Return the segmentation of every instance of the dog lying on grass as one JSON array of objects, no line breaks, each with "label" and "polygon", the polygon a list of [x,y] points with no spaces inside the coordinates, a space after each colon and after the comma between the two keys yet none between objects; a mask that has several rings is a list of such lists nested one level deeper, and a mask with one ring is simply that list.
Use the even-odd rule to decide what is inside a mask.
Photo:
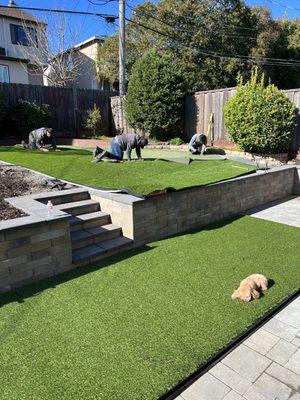
[{"label": "dog lying on grass", "polygon": [[240,282],[240,286],[234,291],[231,297],[234,300],[239,299],[245,302],[249,302],[253,299],[258,299],[260,296],[260,292],[268,289],[268,279],[264,275],[258,274],[254,274],[249,276],[245,279]]}]

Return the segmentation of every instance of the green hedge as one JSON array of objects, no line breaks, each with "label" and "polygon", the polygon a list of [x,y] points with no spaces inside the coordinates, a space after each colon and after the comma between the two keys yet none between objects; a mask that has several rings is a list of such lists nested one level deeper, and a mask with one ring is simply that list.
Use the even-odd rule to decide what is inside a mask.
[{"label": "green hedge", "polygon": [[225,122],[230,138],[244,151],[269,154],[285,152],[289,150],[294,135],[297,109],[295,105],[285,96],[284,92],[280,90],[272,84],[265,85],[264,78],[258,79],[257,71],[254,71],[251,78],[246,84],[239,83],[236,94],[231,98],[224,108]]}]

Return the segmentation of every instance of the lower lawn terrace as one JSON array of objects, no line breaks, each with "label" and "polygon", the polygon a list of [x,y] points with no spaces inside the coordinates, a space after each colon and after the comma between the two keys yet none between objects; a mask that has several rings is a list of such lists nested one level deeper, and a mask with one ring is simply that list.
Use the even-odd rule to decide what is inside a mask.
[{"label": "lower lawn terrace", "polygon": [[[300,232],[298,228],[262,220],[248,216],[238,216],[188,233],[148,244],[144,246],[24,287],[0,296],[0,369],[1,383],[0,400],[157,400],[191,374],[211,357],[277,305],[299,289],[300,275],[300,256],[299,252]],[[91,164],[91,150],[63,148],[61,152],[39,153],[9,147],[0,149],[0,161],[15,163],[58,178],[94,187],[127,190],[143,195],[168,188],[179,189],[211,183],[253,172],[253,167],[227,160],[195,161],[188,165],[164,161],[150,161],[119,164],[111,163]],[[231,301],[231,294],[241,279],[253,273],[264,273],[273,283],[259,300],[248,303]],[[144,156],[149,158],[183,156],[158,152],[145,151]]]}]

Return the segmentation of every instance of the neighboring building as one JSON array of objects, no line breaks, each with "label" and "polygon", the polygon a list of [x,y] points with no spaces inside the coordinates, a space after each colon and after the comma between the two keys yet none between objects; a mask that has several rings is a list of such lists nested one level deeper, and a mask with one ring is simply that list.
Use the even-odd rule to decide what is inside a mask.
[{"label": "neighboring building", "polygon": [[[63,54],[63,58],[71,71],[72,64],[77,72],[71,74],[71,78],[68,82],[68,86],[77,87],[77,88],[98,90],[102,89],[99,82],[96,78],[97,70],[97,61],[100,47],[107,37],[102,36],[94,36],[78,44],[72,48],[67,50]],[[45,75],[49,75],[44,77],[44,83],[46,86],[50,86],[54,83],[51,82],[55,76],[55,59],[48,68]],[[55,57],[61,62],[62,56],[61,54]]]},{"label": "neighboring building", "polygon": [[[37,71],[37,67],[34,62],[41,54],[37,54],[38,50],[38,46],[31,49],[30,43],[28,39],[28,32],[36,42],[41,45],[42,39],[45,35],[47,25],[40,21],[34,16],[25,12],[15,8],[16,4],[11,0],[8,8],[0,8],[0,82],[30,84],[39,85],[43,85],[43,75],[42,71]],[[26,54],[23,50],[26,45]],[[25,58],[24,54],[28,55]]]}]

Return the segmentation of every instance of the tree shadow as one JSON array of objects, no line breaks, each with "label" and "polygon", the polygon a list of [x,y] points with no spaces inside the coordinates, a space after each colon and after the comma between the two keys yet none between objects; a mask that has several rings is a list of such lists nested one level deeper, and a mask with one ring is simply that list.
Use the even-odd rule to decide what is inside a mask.
[{"label": "tree shadow", "polygon": [[101,261],[95,262],[85,266],[78,267],[64,273],[44,279],[38,282],[32,283],[23,287],[0,295],[0,308],[5,305],[14,302],[23,303],[28,298],[35,296],[37,296],[45,290],[54,289],[58,286],[64,283],[101,269],[110,267],[116,263],[127,259],[139,254],[147,252],[154,249],[156,246],[149,246],[145,245],[135,249],[129,250],[123,253],[109,257]]}]

